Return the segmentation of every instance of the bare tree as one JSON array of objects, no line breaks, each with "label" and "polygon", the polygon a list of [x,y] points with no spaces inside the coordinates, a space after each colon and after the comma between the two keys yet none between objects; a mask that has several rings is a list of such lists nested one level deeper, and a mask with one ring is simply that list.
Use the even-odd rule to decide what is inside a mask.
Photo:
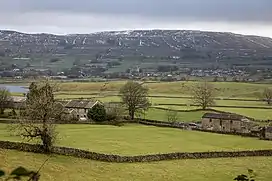
[{"label": "bare tree", "polygon": [[132,81],[128,81],[120,90],[120,95],[123,103],[127,109],[129,113],[130,118],[133,120],[135,116],[136,112],[138,114],[143,114],[143,112],[149,108],[150,104],[148,97],[148,90],[147,88],[142,86],[140,83]]},{"label": "bare tree", "polygon": [[37,139],[41,141],[45,152],[50,152],[56,137],[54,122],[58,119],[63,112],[63,109],[61,105],[55,101],[53,91],[54,93],[54,86],[48,81],[40,83],[32,83],[29,88],[29,92],[27,95],[27,99],[25,103],[24,109],[21,114],[19,118],[19,124],[17,128],[18,134],[29,141],[33,139]]},{"label": "bare tree", "polygon": [[207,109],[207,107],[211,106],[215,103],[214,100],[214,89],[212,85],[206,82],[202,83],[200,83],[194,86],[192,90],[193,97],[194,101],[194,103],[200,106],[203,110]]},{"label": "bare tree", "polygon": [[264,89],[264,90],[262,94],[262,101],[263,99],[266,103],[267,102],[268,105],[270,105],[272,101],[272,89],[268,88]]},{"label": "bare tree", "polygon": [[105,107],[106,108],[107,120],[110,121],[118,121],[122,119],[123,118],[124,118],[125,111],[123,105],[121,104],[112,103],[108,103]]},{"label": "bare tree", "polygon": [[167,121],[170,122],[177,122],[178,118],[178,112],[170,109],[166,110]]},{"label": "bare tree", "polygon": [[5,109],[9,107],[10,106],[12,102],[12,98],[10,93],[8,89],[4,88],[1,87],[0,90],[0,114],[4,114]]}]

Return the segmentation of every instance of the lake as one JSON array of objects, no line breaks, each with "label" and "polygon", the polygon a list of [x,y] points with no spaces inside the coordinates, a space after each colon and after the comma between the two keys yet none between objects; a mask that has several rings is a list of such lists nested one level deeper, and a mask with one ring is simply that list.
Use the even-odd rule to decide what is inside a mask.
[{"label": "lake", "polygon": [[11,92],[14,93],[27,93],[28,92],[28,88],[24,87],[25,86],[12,85],[0,84],[0,87],[3,87],[7,89]]}]

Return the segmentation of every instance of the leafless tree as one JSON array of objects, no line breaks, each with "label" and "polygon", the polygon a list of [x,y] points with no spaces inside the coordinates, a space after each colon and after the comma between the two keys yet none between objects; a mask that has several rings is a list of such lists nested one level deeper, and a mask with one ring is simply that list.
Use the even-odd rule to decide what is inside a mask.
[{"label": "leafless tree", "polygon": [[57,103],[54,98],[54,86],[48,81],[40,83],[32,83],[29,88],[29,92],[27,95],[27,99],[24,106],[24,111],[23,109],[19,118],[19,123],[17,127],[17,132],[21,137],[25,138],[29,141],[33,139],[37,139],[41,141],[45,152],[50,152],[56,137],[54,122],[58,120],[63,112],[63,108],[60,103]]},{"label": "leafless tree", "polygon": [[207,82],[202,82],[204,83],[199,83],[193,87],[192,91],[194,103],[200,106],[204,110],[211,106],[215,103],[214,100],[214,87],[210,84]]},{"label": "leafless tree", "polygon": [[178,118],[178,112],[170,109],[166,110],[167,121],[170,122],[177,122]]},{"label": "leafless tree", "polygon": [[130,118],[133,120],[135,116],[135,114],[143,114],[143,112],[149,108],[150,104],[148,97],[148,88],[144,87],[144,86],[137,82],[132,81],[128,81],[120,90],[120,94],[122,102],[128,110]]},{"label": "leafless tree", "polygon": [[264,89],[264,90],[262,94],[262,101],[263,99],[266,103],[267,102],[268,105],[271,105],[272,99],[272,89],[268,88]]},{"label": "leafless tree", "polygon": [[0,90],[0,114],[4,114],[5,109],[9,107],[11,105],[12,101],[13,101],[10,93],[8,89],[4,88],[1,87]]},{"label": "leafless tree", "polygon": [[122,104],[114,103],[109,103],[105,106],[106,110],[107,118],[109,121],[117,121],[122,119],[123,117],[124,119],[125,114],[125,110]]}]

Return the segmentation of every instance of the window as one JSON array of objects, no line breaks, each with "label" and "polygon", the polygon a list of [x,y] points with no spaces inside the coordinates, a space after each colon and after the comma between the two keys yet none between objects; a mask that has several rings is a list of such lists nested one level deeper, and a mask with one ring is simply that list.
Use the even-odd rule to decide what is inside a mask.
[{"label": "window", "polygon": [[211,117],[209,121],[210,121],[211,124],[212,120]]}]

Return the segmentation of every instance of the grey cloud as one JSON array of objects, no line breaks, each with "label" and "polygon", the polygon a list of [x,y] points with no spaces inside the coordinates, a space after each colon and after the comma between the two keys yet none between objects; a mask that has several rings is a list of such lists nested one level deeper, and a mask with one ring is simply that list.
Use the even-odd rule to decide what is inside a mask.
[{"label": "grey cloud", "polygon": [[1,4],[0,9],[3,12],[56,12],[97,14],[126,15],[133,15],[146,16],[154,18],[169,19],[167,18],[178,19],[190,19],[208,21],[212,20],[219,21],[242,21],[265,22],[272,22],[272,0],[0,0]]}]

